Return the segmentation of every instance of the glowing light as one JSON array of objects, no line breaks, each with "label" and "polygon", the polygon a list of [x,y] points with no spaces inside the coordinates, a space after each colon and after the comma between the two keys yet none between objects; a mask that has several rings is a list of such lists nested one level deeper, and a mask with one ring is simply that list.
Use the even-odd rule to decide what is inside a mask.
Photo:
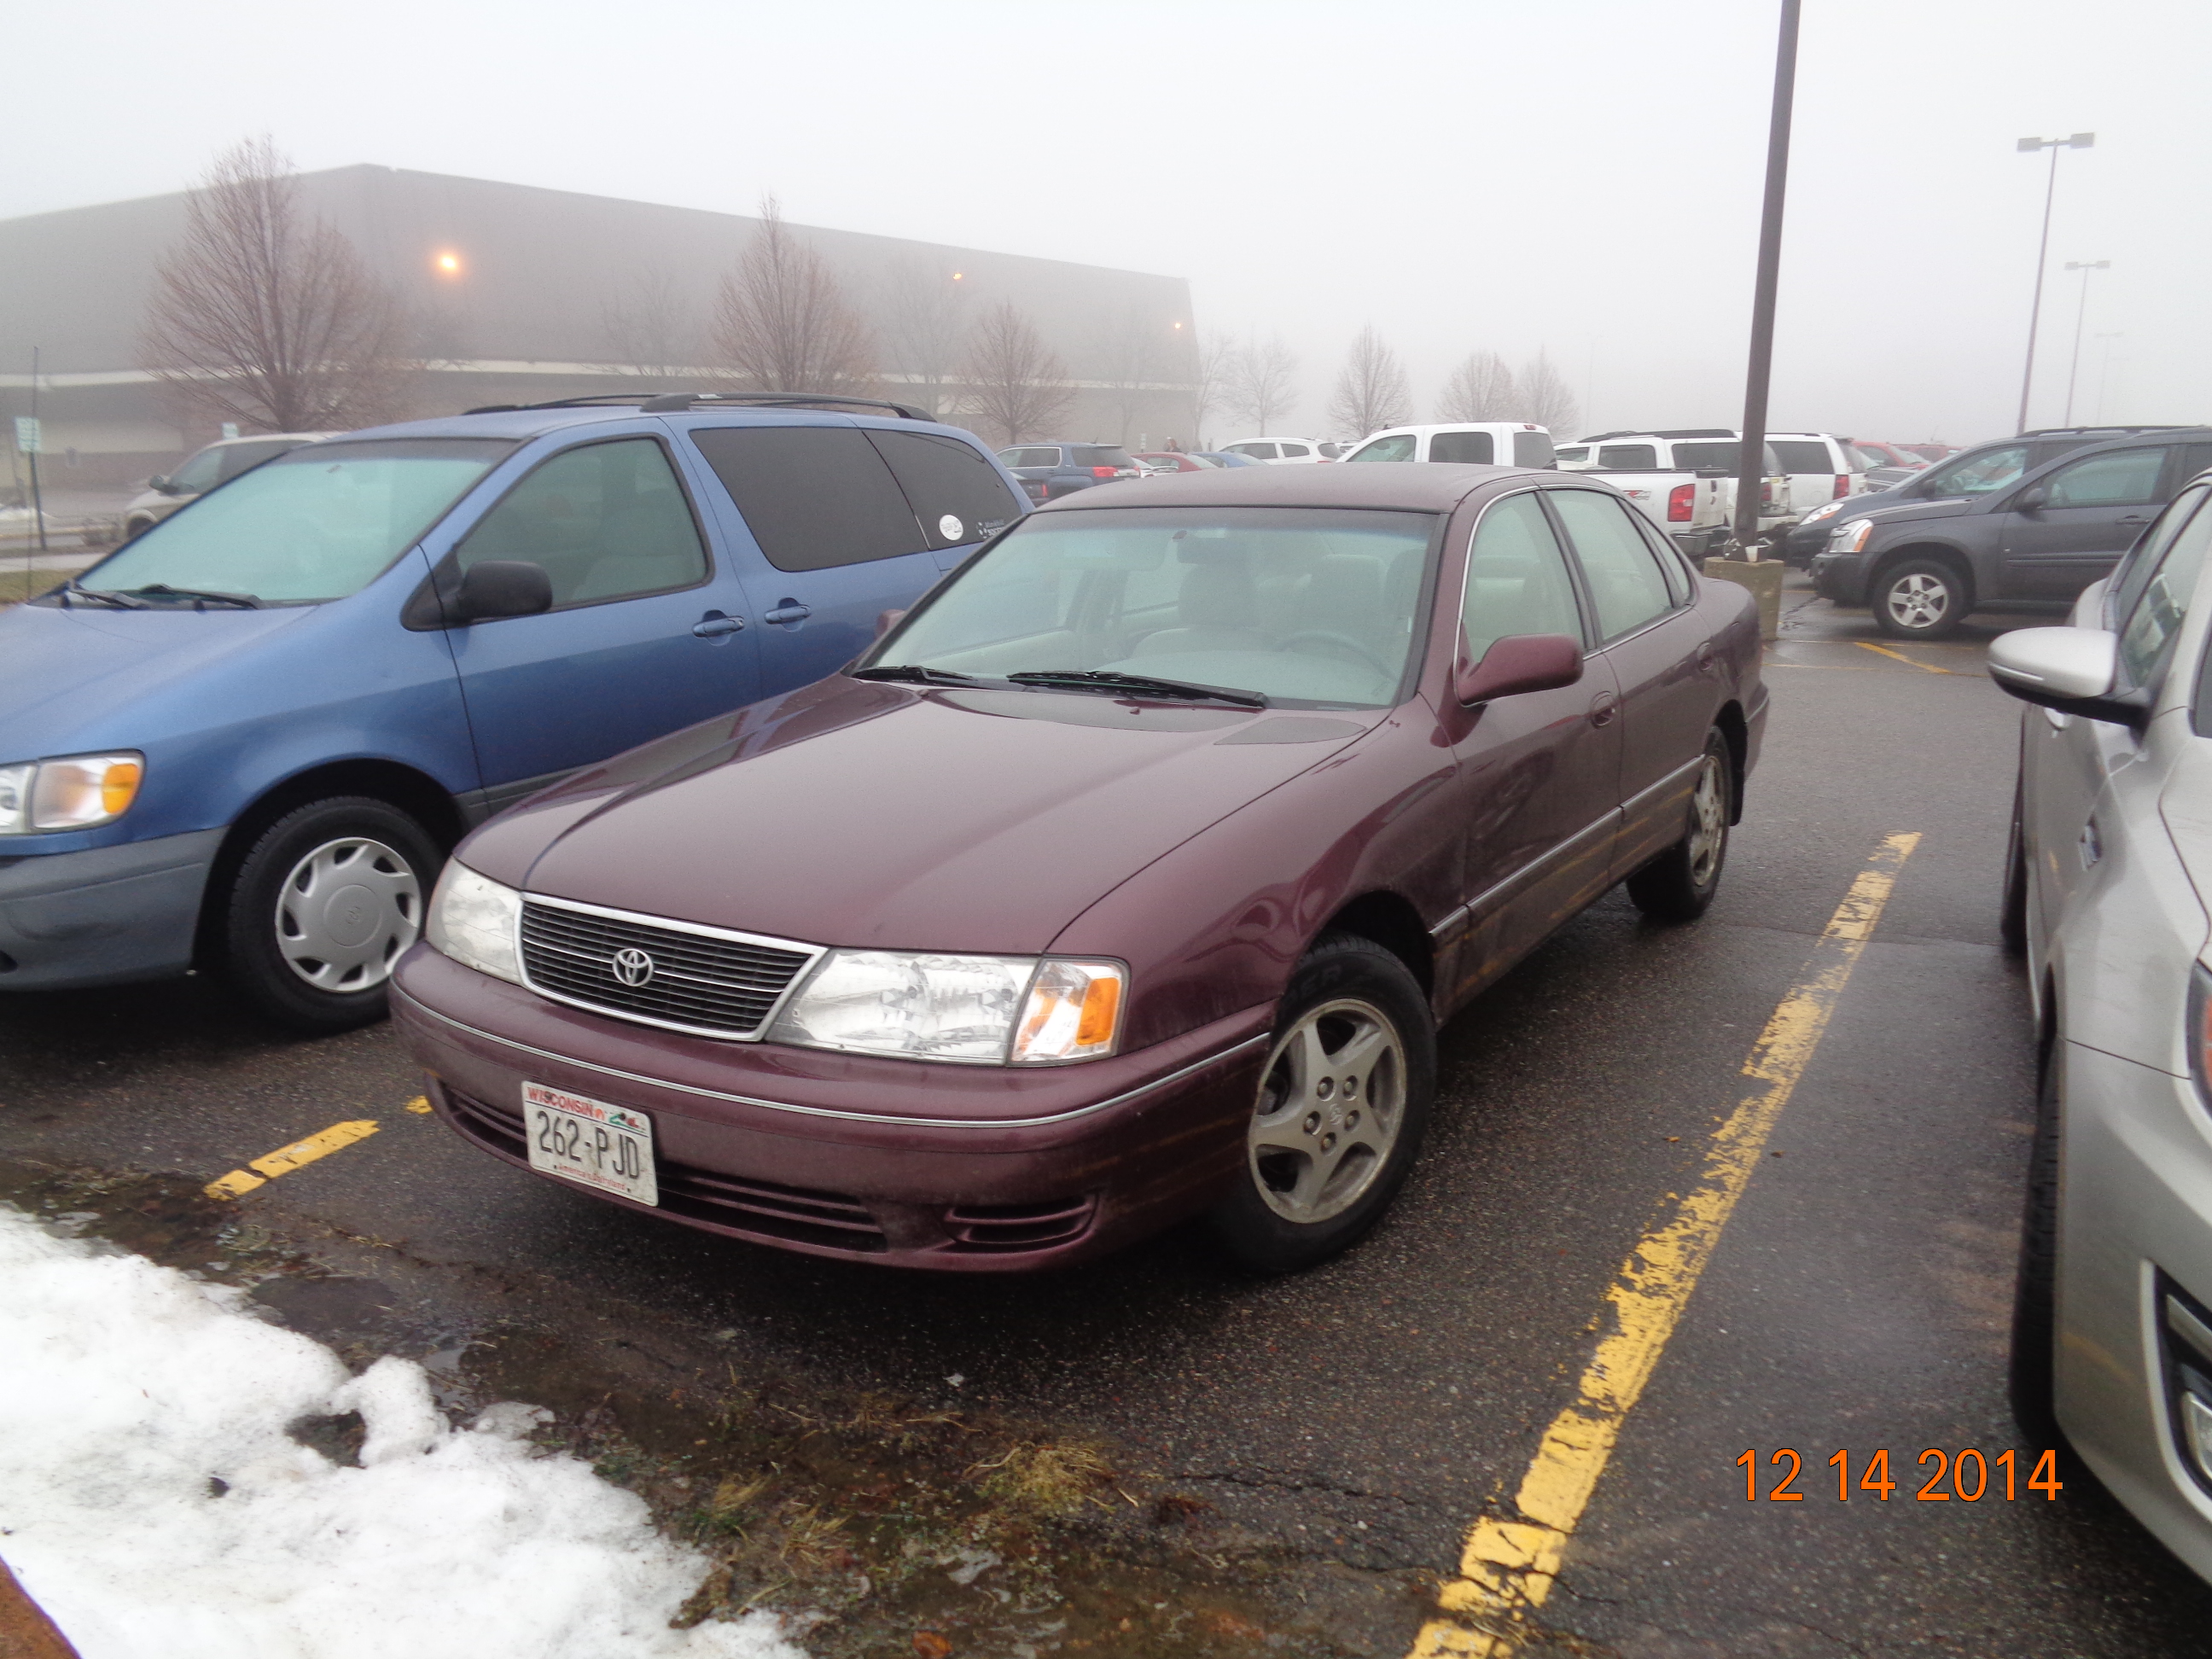
[{"label": "glowing light", "polygon": [[955,271],[952,275],[952,280],[957,282],[963,279],[964,272]]},{"label": "glowing light", "polygon": [[1178,331],[1182,330],[1183,323],[1178,319],[1172,324],[1172,329]]},{"label": "glowing light", "polygon": [[462,261],[459,254],[450,252],[441,252],[434,256],[433,266],[441,276],[458,276],[462,270]]}]

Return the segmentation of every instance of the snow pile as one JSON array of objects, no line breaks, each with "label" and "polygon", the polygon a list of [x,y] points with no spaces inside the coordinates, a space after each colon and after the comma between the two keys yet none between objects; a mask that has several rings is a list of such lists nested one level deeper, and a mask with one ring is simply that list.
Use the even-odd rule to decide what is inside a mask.
[{"label": "snow pile", "polygon": [[[677,1632],[666,1622],[705,1574],[705,1559],[656,1534],[642,1499],[599,1480],[584,1463],[522,1443],[538,1413],[525,1406],[494,1406],[465,1431],[448,1428],[419,1365],[387,1357],[356,1378],[325,1346],[240,1311],[240,1291],[204,1285],[142,1259],[50,1236],[20,1214],[0,1208],[0,1553],[86,1659],[801,1659],[767,1614]],[[340,1467],[285,1435],[300,1417],[358,1411],[368,1429],[359,1468]]]}]

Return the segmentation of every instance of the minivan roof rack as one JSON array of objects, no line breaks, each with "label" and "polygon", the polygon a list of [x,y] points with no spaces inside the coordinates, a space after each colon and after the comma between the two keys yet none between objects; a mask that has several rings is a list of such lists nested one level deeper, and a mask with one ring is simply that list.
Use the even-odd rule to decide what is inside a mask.
[{"label": "minivan roof rack", "polygon": [[2090,434],[2109,433],[2122,436],[2158,432],[2194,429],[2202,426],[2202,422],[2186,423],[2157,423],[2143,425],[2100,425],[2068,427],[2024,430],[2015,435],[2028,438],[2081,435]]},{"label": "minivan roof rack", "polygon": [[935,417],[916,408],[880,399],[832,394],[788,392],[638,392],[587,395],[530,404],[501,404],[472,408],[463,412],[471,415],[635,404],[641,412],[675,412],[703,404],[732,404],[753,407],[842,407],[886,410],[908,420],[933,421]]}]

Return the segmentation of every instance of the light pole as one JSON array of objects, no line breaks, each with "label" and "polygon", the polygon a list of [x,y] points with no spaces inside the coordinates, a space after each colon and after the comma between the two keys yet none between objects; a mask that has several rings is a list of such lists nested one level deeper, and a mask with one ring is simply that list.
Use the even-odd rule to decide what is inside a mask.
[{"label": "light pole", "polygon": [[2062,148],[2083,149],[2094,146],[2094,132],[2081,132],[2047,140],[2035,136],[2018,139],[2016,150],[2026,154],[2049,149],[2051,155],[2038,258],[2021,392],[2016,429],[2026,431],[2040,304],[2055,186],[2058,152]]},{"label": "light pole", "polygon": [[2110,260],[2100,260],[2094,262],[2068,262],[2064,267],[2068,271],[2079,270],[2082,273],[2080,300],[2077,307],[2077,323],[2072,354],[2064,414],[2062,419],[2062,425],[2071,425],[2071,413],[2077,379],[2083,325],[2086,315],[2086,299],[2090,271],[2110,269]]},{"label": "light pole", "polygon": [[2095,420],[2099,423],[2105,422],[2113,351],[2112,342],[2124,337],[2124,332],[2116,331],[2101,333],[2095,337],[2102,342]]},{"label": "light pole", "polygon": [[[1780,0],[1776,65],[1773,79],[1760,234],[1756,267],[1744,413],[1740,437],[1733,552],[1754,563],[1760,558],[1758,537],[1765,470],[1765,450],[1780,246],[1784,221],[1801,0]],[[1775,636],[1770,622],[1766,637]]]}]

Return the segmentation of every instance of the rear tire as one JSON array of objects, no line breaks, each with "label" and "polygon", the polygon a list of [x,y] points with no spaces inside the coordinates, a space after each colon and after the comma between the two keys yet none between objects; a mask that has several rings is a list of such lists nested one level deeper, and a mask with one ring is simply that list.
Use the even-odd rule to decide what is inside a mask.
[{"label": "rear tire", "polygon": [[2055,1413],[2055,1297],[2057,1267],[2058,1206],[2062,1134],[2058,1046],[2055,1039],[2041,1068],[2019,1251],[2008,1370],[2008,1394],[2015,1420],[2032,1443],[2045,1447],[2061,1443]]},{"label": "rear tire", "polygon": [[1935,559],[1906,560],[1884,570],[1875,584],[1869,600],[1877,628],[1893,638],[1927,640],[1946,638],[1955,633],[1972,607],[1966,582],[1951,565]]},{"label": "rear tire", "polygon": [[1279,1274],[1310,1267],[1345,1250],[1372,1227],[1396,1196],[1418,1154],[1433,1100],[1437,1067],[1433,1024],[1425,994],[1400,958],[1371,939],[1339,933],[1321,939],[1295,970],[1279,1007],[1275,1033],[1246,1133],[1243,1164],[1235,1189],[1212,1213],[1211,1224],[1228,1254],[1252,1272]]},{"label": "rear tire", "polygon": [[1686,922],[1699,919],[1710,907],[1717,890],[1725,862],[1735,799],[1732,757],[1724,735],[1717,727],[1710,731],[1690,801],[1684,836],[1628,878],[1626,889],[1633,905],[1656,921]]},{"label": "rear tire", "polygon": [[419,935],[443,855],[428,833],[409,814],[379,799],[355,795],[312,802],[282,817],[259,835],[243,860],[224,901],[225,967],[240,997],[263,1016],[297,1030],[320,1035],[353,1029],[385,1017],[391,967]]}]

